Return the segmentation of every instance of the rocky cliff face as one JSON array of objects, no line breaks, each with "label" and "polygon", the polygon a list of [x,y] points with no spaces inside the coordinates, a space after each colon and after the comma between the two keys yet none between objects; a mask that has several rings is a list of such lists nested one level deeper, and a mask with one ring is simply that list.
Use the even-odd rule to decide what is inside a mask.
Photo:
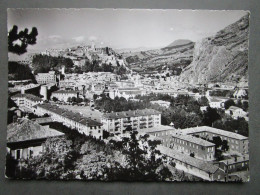
[{"label": "rocky cliff face", "polygon": [[194,54],[192,63],[183,70],[180,76],[180,81],[192,83],[222,82],[246,82],[248,79],[248,55],[249,21],[249,14],[240,19],[240,20],[228,26],[222,30],[216,33],[216,35],[211,37],[206,38],[196,43],[195,46]]},{"label": "rocky cliff face", "polygon": [[132,69],[138,68],[142,70],[158,70],[162,69],[166,64],[170,69],[179,68],[183,68],[190,64],[193,58],[194,43],[190,41],[186,40],[184,41],[180,41],[174,42],[166,47],[159,49],[138,52],[124,53],[122,54],[126,61]]}]

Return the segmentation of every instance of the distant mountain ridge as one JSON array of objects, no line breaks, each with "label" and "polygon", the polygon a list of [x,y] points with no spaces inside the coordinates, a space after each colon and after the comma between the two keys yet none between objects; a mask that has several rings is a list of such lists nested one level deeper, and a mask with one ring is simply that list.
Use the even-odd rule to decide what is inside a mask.
[{"label": "distant mountain ridge", "polygon": [[174,42],[167,46],[160,49],[156,49],[143,51],[134,52],[122,53],[122,55],[126,60],[126,61],[133,70],[139,69],[140,71],[147,70],[159,70],[165,67],[166,66],[170,69],[179,68],[183,68],[190,64],[193,58],[194,43],[192,41],[188,40],[175,40]]},{"label": "distant mountain ridge", "polygon": [[178,39],[180,40],[176,40],[167,46],[161,49],[168,49],[173,48],[184,47],[182,46],[193,44],[193,42],[189,40],[185,39]]},{"label": "distant mountain ridge", "polygon": [[192,83],[224,82],[247,82],[248,78],[248,50],[249,42],[248,44],[249,36],[249,13],[236,22],[226,27],[222,30],[218,32],[213,36],[203,39],[195,44],[194,54],[192,63],[183,70],[180,76],[180,81]]}]

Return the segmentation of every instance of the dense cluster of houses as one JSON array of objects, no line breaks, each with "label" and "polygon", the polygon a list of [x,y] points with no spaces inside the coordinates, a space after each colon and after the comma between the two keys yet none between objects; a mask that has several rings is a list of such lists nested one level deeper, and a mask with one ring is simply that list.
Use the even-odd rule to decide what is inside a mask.
[{"label": "dense cluster of houses", "polygon": [[[26,118],[20,119],[8,126],[8,148],[9,152],[15,159],[26,158],[38,155],[44,150],[44,142],[48,137],[63,136],[63,133],[42,125],[43,121],[55,121],[60,123],[83,134],[94,137],[97,139],[103,139],[104,131],[115,137],[127,135],[129,129],[135,130],[142,134],[149,134],[151,139],[159,139],[161,143],[158,148],[162,154],[166,156],[168,163],[175,163],[176,168],[206,180],[212,181],[217,180],[222,181],[237,177],[233,175],[229,178],[232,174],[242,170],[248,170],[249,166],[248,150],[249,150],[248,138],[239,134],[205,126],[183,129],[175,129],[173,125],[167,126],[161,124],[161,112],[152,109],[132,110],[121,112],[102,113],[99,122],[94,118],[84,116],[80,113],[70,111],[52,103],[45,103],[49,99],[63,102],[67,102],[72,98],[87,98],[93,101],[95,94],[98,99],[101,94],[113,99],[116,97],[123,97],[128,100],[135,100],[136,95],[143,95],[151,93],[158,94],[167,94],[175,97],[178,95],[188,95],[193,97],[198,100],[203,94],[190,92],[184,87],[174,91],[175,86],[181,86],[178,82],[171,77],[163,78],[155,78],[159,73],[153,73],[153,78],[147,75],[129,74],[127,80],[122,80],[119,75],[108,72],[92,72],[81,74],[66,74],[63,68],[62,73],[66,77],[62,80],[58,79],[54,71],[46,73],[37,73],[36,78],[37,82],[42,85],[40,94],[44,96],[42,98],[29,94],[21,88],[21,94],[17,94],[11,97],[18,107],[21,112],[28,113],[32,113],[40,117],[33,121]],[[215,144],[212,140],[216,137],[226,141],[229,147],[227,152],[236,157],[229,157],[221,161],[216,161],[215,155],[217,149]],[[248,120],[248,113],[235,106],[231,106],[224,113],[235,119],[242,117]],[[206,97],[208,98],[210,107],[220,109],[224,109],[224,103],[228,98],[211,97],[208,90]],[[170,102],[161,100],[151,101],[152,104],[167,108],[170,107]],[[243,89],[234,93],[234,98],[242,98],[247,94]],[[93,48],[86,48],[90,52],[101,55],[104,51]],[[50,99],[47,96],[47,92],[54,86],[58,86],[60,89],[51,93]],[[114,60],[113,55],[102,58],[107,61]],[[71,57],[78,52],[78,49],[66,52],[72,53]],[[208,107],[201,107],[201,111],[206,111]],[[49,118],[41,118],[47,114]]]},{"label": "dense cluster of houses", "polygon": [[[159,148],[162,154],[166,155],[169,162],[174,162],[177,168],[186,172],[207,180],[226,180],[228,174],[241,170],[247,170],[249,166],[248,153],[248,138],[239,134],[218,129],[206,126],[183,129],[176,129],[172,126],[167,126],[161,125],[161,113],[155,110],[151,109],[138,110],[121,112],[103,113],[101,119],[101,123],[93,119],[86,117],[79,113],[72,112],[49,103],[46,103],[40,98],[30,94],[18,94],[11,97],[19,108],[25,112],[31,112],[39,116],[49,115],[49,119],[59,122],[68,127],[86,135],[90,135],[98,139],[103,139],[103,133],[106,131],[115,135],[124,135],[128,126],[142,134],[148,134],[152,137],[161,140],[161,144]],[[30,141],[31,136],[21,136],[16,140],[14,133],[10,133],[10,139],[8,139],[8,146],[10,154],[17,159],[22,158],[27,158],[33,155],[38,155],[43,150],[42,143],[47,139],[48,131],[50,136],[61,136],[60,132],[54,134],[55,130],[50,128],[41,126],[40,122],[22,119],[27,122],[20,122],[36,126],[42,134],[30,132],[28,133],[40,135],[35,137],[33,142]],[[215,136],[219,136],[222,140],[226,140],[229,146],[229,152],[238,155],[238,157],[219,161],[217,165],[213,163],[215,160],[215,144],[211,142]],[[57,98],[61,101],[65,101],[69,96],[64,99],[66,91],[57,91],[51,95]],[[19,131],[14,123],[7,128],[9,132]],[[72,97],[77,97],[77,93],[72,92]],[[37,128],[29,128],[33,131],[37,131]]]}]

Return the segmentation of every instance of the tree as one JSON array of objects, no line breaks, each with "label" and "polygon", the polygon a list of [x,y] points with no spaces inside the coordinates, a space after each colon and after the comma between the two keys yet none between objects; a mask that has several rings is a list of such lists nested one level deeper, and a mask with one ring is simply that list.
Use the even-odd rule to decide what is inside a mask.
[{"label": "tree", "polygon": [[248,101],[243,101],[242,105],[242,109],[245,111],[248,111]]},{"label": "tree", "polygon": [[67,102],[72,102],[72,98],[70,97],[68,97],[67,100]]},{"label": "tree", "polygon": [[229,149],[228,142],[227,140],[223,140],[222,143],[222,145],[221,150],[226,151],[230,150]]},{"label": "tree", "polygon": [[232,99],[228,99],[230,100],[225,101],[224,106],[226,110],[229,109],[230,106],[235,106],[236,105],[234,101]]},{"label": "tree", "polygon": [[15,24],[12,29],[9,31],[8,36],[8,51],[15,54],[20,55],[26,53],[28,45],[32,45],[36,44],[36,38],[38,34],[37,28],[35,27],[34,26],[29,34],[29,32],[27,28],[18,32],[18,28]]},{"label": "tree", "polygon": [[62,136],[63,137],[56,137],[48,138],[44,144],[44,150],[41,155],[32,157],[27,159],[21,159],[17,167],[16,174],[16,178],[18,177],[32,179],[39,179],[43,178],[48,179],[73,179],[76,177],[70,171],[75,169],[75,165],[76,155],[75,151],[73,148],[73,142],[66,137]]},{"label": "tree", "polygon": [[93,98],[95,101],[98,97],[98,95],[96,94],[95,95],[94,93]]},{"label": "tree", "polygon": [[215,145],[216,148],[220,148],[218,147],[222,146],[222,140],[219,136],[215,136],[214,138],[213,136],[213,141],[212,141]]},{"label": "tree", "polygon": [[208,126],[212,126],[215,121],[220,119],[220,115],[218,113],[216,109],[209,107],[208,106],[206,112],[204,112],[203,117],[203,121],[202,119],[203,124]]},{"label": "tree", "polygon": [[73,96],[72,98],[71,96],[71,101],[73,102],[77,102],[77,98]]},{"label": "tree", "polygon": [[157,150],[157,146],[161,142],[157,140],[152,140],[148,139],[150,135],[139,136],[137,131],[132,130],[130,133],[130,137],[124,137],[120,143],[117,147],[122,147],[122,152],[125,156],[126,163],[128,164],[124,167],[114,168],[112,172],[109,173],[109,177],[114,177],[115,174],[117,174],[117,177],[122,177],[121,179],[133,181],[134,180],[150,180],[154,181],[159,180],[165,180],[172,177],[172,175],[168,168],[164,166],[163,161],[164,157],[161,154],[159,150]]},{"label": "tree", "polygon": [[200,106],[208,106],[209,105],[209,101],[208,101],[207,97],[203,96],[199,99],[198,103],[199,101]]},{"label": "tree", "polygon": [[22,64],[18,62],[13,61],[9,61],[8,64],[8,79],[11,80],[22,80],[33,79],[31,80],[35,81],[34,75],[33,75],[31,70],[29,66],[24,64]]},{"label": "tree", "polygon": [[54,102],[58,101],[57,97],[53,97],[52,99]]}]

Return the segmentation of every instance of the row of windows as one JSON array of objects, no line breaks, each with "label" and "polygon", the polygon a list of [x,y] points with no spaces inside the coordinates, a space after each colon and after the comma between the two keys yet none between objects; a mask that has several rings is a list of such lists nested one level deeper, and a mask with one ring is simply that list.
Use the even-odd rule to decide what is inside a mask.
[{"label": "row of windows", "polygon": [[191,143],[187,141],[176,139],[178,138],[173,138],[173,140],[177,143],[178,143],[189,146],[195,148],[199,149],[198,148],[198,145]]},{"label": "row of windows", "polygon": [[[212,137],[218,136],[223,140],[227,140],[229,142],[239,144],[238,140],[235,140],[231,138],[228,138],[224,136],[216,134],[212,134]],[[204,132],[202,133],[197,133],[200,135],[210,135],[210,133]]]},{"label": "row of windows", "polygon": [[[235,169],[236,167],[236,165],[230,165],[229,164],[228,169]],[[244,164],[244,162],[240,165],[243,167],[248,163],[245,162]]]},{"label": "row of windows", "polygon": [[240,148],[237,146],[231,145],[231,148],[234,149],[238,150]]}]

